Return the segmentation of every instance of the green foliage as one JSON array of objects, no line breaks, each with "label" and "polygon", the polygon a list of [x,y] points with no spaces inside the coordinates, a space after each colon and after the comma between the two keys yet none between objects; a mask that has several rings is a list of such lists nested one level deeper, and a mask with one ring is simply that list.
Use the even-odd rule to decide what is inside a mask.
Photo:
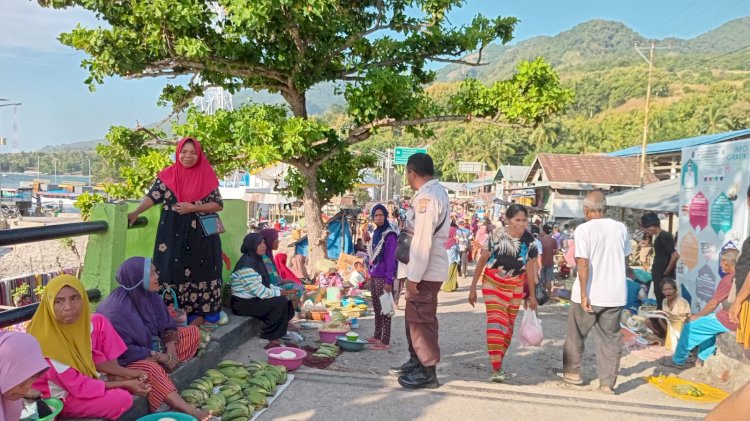
[{"label": "green foliage", "polygon": [[12,300],[13,300],[12,304],[14,305],[20,301],[22,297],[27,296],[25,295],[30,295],[30,285],[25,282],[23,283],[13,290],[12,295]]},{"label": "green foliage", "polygon": [[85,192],[78,196],[73,206],[80,210],[83,221],[87,221],[90,219],[93,208],[97,203],[102,203],[106,200],[104,197],[96,193]]},{"label": "green foliage", "polygon": [[66,151],[62,150],[51,152],[24,152],[0,154],[0,171],[5,172],[23,173],[25,171],[36,171],[39,164],[39,171],[46,174],[52,174],[55,170],[55,165],[58,174],[88,174],[88,168],[89,159],[91,160],[92,172],[96,172],[101,166],[101,158],[95,154],[87,151]]}]

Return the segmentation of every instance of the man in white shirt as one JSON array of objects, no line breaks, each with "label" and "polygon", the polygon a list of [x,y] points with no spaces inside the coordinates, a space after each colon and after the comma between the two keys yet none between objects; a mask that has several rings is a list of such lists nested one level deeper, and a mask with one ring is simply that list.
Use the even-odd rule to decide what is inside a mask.
[{"label": "man in white shirt", "polygon": [[624,224],[605,217],[606,209],[606,199],[602,192],[594,191],[587,195],[583,203],[584,215],[587,221],[575,229],[575,254],[578,270],[578,277],[574,284],[571,299],[575,304],[571,305],[568,318],[566,336],[563,349],[563,381],[574,384],[582,384],[580,373],[585,340],[590,331],[595,329],[597,368],[600,383],[599,390],[607,394],[613,394],[621,355],[620,313],[627,300],[626,258],[632,252],[627,230]]},{"label": "man in white shirt", "polygon": [[440,359],[440,349],[438,343],[437,295],[448,271],[448,257],[444,247],[450,227],[449,213],[450,205],[447,193],[434,176],[434,165],[430,155],[418,153],[413,155],[408,159],[406,167],[407,177],[410,187],[417,190],[412,203],[414,219],[413,223],[414,231],[409,252],[409,261],[407,269],[405,322],[407,340],[410,354],[410,360],[399,367],[391,368],[390,373],[400,376],[398,380],[403,387],[412,389],[427,388],[437,388],[439,384],[436,375],[436,365]]}]

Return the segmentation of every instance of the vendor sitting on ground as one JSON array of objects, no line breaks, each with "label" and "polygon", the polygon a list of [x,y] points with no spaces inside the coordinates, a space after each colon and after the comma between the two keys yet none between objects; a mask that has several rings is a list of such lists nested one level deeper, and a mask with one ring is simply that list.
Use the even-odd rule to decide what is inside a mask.
[{"label": "vendor sitting on ground", "polygon": [[[679,295],[676,281],[670,277],[664,277],[662,280],[662,292],[665,298],[662,305],[662,311],[666,313],[668,317],[677,317],[681,319],[685,319],[690,316],[691,310],[690,305],[687,300]],[[660,318],[648,318],[647,325],[658,338],[665,339],[667,334],[667,320]]]},{"label": "vendor sitting on ground", "polygon": [[260,337],[269,341],[265,349],[281,346],[281,339],[287,332],[288,324],[295,314],[291,298],[298,293],[295,289],[284,290],[271,284],[270,277],[262,257],[266,254],[266,246],[263,236],[257,232],[246,235],[242,245],[241,251],[243,255],[237,263],[231,276],[231,308],[236,315],[255,317],[264,322]]},{"label": "vendor sitting on ground", "polygon": [[[689,321],[683,329],[673,357],[664,359],[660,361],[663,365],[683,369],[687,359],[693,348],[699,346],[698,360],[695,364],[700,366],[709,357],[715,353],[716,347],[716,338],[719,334],[731,331],[736,331],[737,325],[731,321],[727,310],[724,306],[730,292],[735,274],[735,267],[739,252],[735,249],[726,249],[720,256],[721,269],[726,274],[721,280],[712,298],[699,313],[690,316]],[[723,306],[717,313],[713,312],[721,305]]]},{"label": "vendor sitting on ground", "polygon": [[631,312],[631,314],[637,314],[640,306],[643,301],[647,296],[643,285],[635,280],[635,275],[632,268],[628,267],[626,270],[627,294],[627,301],[623,309]]}]

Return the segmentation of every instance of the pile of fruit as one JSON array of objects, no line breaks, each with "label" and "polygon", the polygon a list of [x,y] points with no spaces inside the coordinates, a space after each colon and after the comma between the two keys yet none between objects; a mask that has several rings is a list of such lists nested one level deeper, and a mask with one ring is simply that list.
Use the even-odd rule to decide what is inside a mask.
[{"label": "pile of fruit", "polygon": [[317,350],[313,355],[314,357],[325,358],[329,358],[336,357],[340,354],[340,349],[337,345],[328,343],[321,343],[320,347]]},{"label": "pile of fruit", "polygon": [[702,397],[706,395],[699,389],[692,385],[680,385],[675,385],[672,387],[674,392],[680,395],[685,395],[695,397]]},{"label": "pile of fruit", "polygon": [[287,371],[285,367],[271,365],[258,361],[250,361],[247,365],[230,360],[226,360],[219,363],[216,369],[208,369],[204,376],[193,381],[181,394],[185,401],[210,413],[215,416],[221,416],[223,421],[245,421],[251,418],[254,411],[268,406],[267,397],[275,394],[277,386],[285,383],[287,379]]},{"label": "pile of fruit", "polygon": [[365,304],[355,304],[353,300],[349,302],[345,308],[354,310],[355,309],[366,311],[368,310],[368,306]]}]

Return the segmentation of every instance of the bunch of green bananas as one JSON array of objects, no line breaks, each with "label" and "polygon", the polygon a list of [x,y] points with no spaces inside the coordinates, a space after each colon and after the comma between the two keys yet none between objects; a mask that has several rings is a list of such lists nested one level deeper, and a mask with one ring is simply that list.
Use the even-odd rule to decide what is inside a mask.
[{"label": "bunch of green bananas", "polygon": [[268,406],[266,394],[257,388],[252,386],[243,389],[243,393],[246,398],[255,409],[259,409]]},{"label": "bunch of green bananas", "polygon": [[255,374],[253,378],[250,381],[250,385],[256,387],[260,391],[269,397],[275,393],[276,385],[275,378],[273,379],[269,377],[262,374],[266,372],[264,372],[260,372]]},{"label": "bunch of green bananas", "polygon": [[206,402],[209,397],[209,393],[204,391],[190,388],[184,390],[180,393],[181,397],[188,403],[195,406],[199,406]]},{"label": "bunch of green bananas", "polygon": [[321,343],[321,345],[313,355],[315,357],[326,358],[330,358],[335,357],[339,355],[340,349],[337,345],[333,344],[325,343]]},{"label": "bunch of green bananas", "polygon": [[247,371],[251,375],[258,371],[260,371],[264,370],[269,366],[267,363],[255,360],[251,360],[246,366]]},{"label": "bunch of green bananas", "polygon": [[282,366],[278,366],[270,365],[266,371],[269,372],[275,376],[275,380],[277,385],[281,385],[286,383],[287,377],[287,371],[286,367]]},{"label": "bunch of green bananas", "polygon": [[673,391],[678,394],[690,396],[695,397],[702,397],[706,395],[699,389],[692,385],[673,385]]},{"label": "bunch of green bananas", "polygon": [[227,376],[218,370],[214,369],[210,369],[206,371],[205,376],[209,378],[214,386],[218,386],[224,384],[227,380]]},{"label": "bunch of green bananas", "polygon": [[211,396],[201,408],[204,411],[209,412],[213,415],[218,416],[222,415],[225,409],[227,403],[226,399],[224,395],[220,393]]},{"label": "bunch of green bananas", "polygon": [[222,421],[245,421],[249,420],[252,416],[254,411],[254,407],[248,400],[243,399],[234,402],[227,405],[223,414],[222,415]]}]

